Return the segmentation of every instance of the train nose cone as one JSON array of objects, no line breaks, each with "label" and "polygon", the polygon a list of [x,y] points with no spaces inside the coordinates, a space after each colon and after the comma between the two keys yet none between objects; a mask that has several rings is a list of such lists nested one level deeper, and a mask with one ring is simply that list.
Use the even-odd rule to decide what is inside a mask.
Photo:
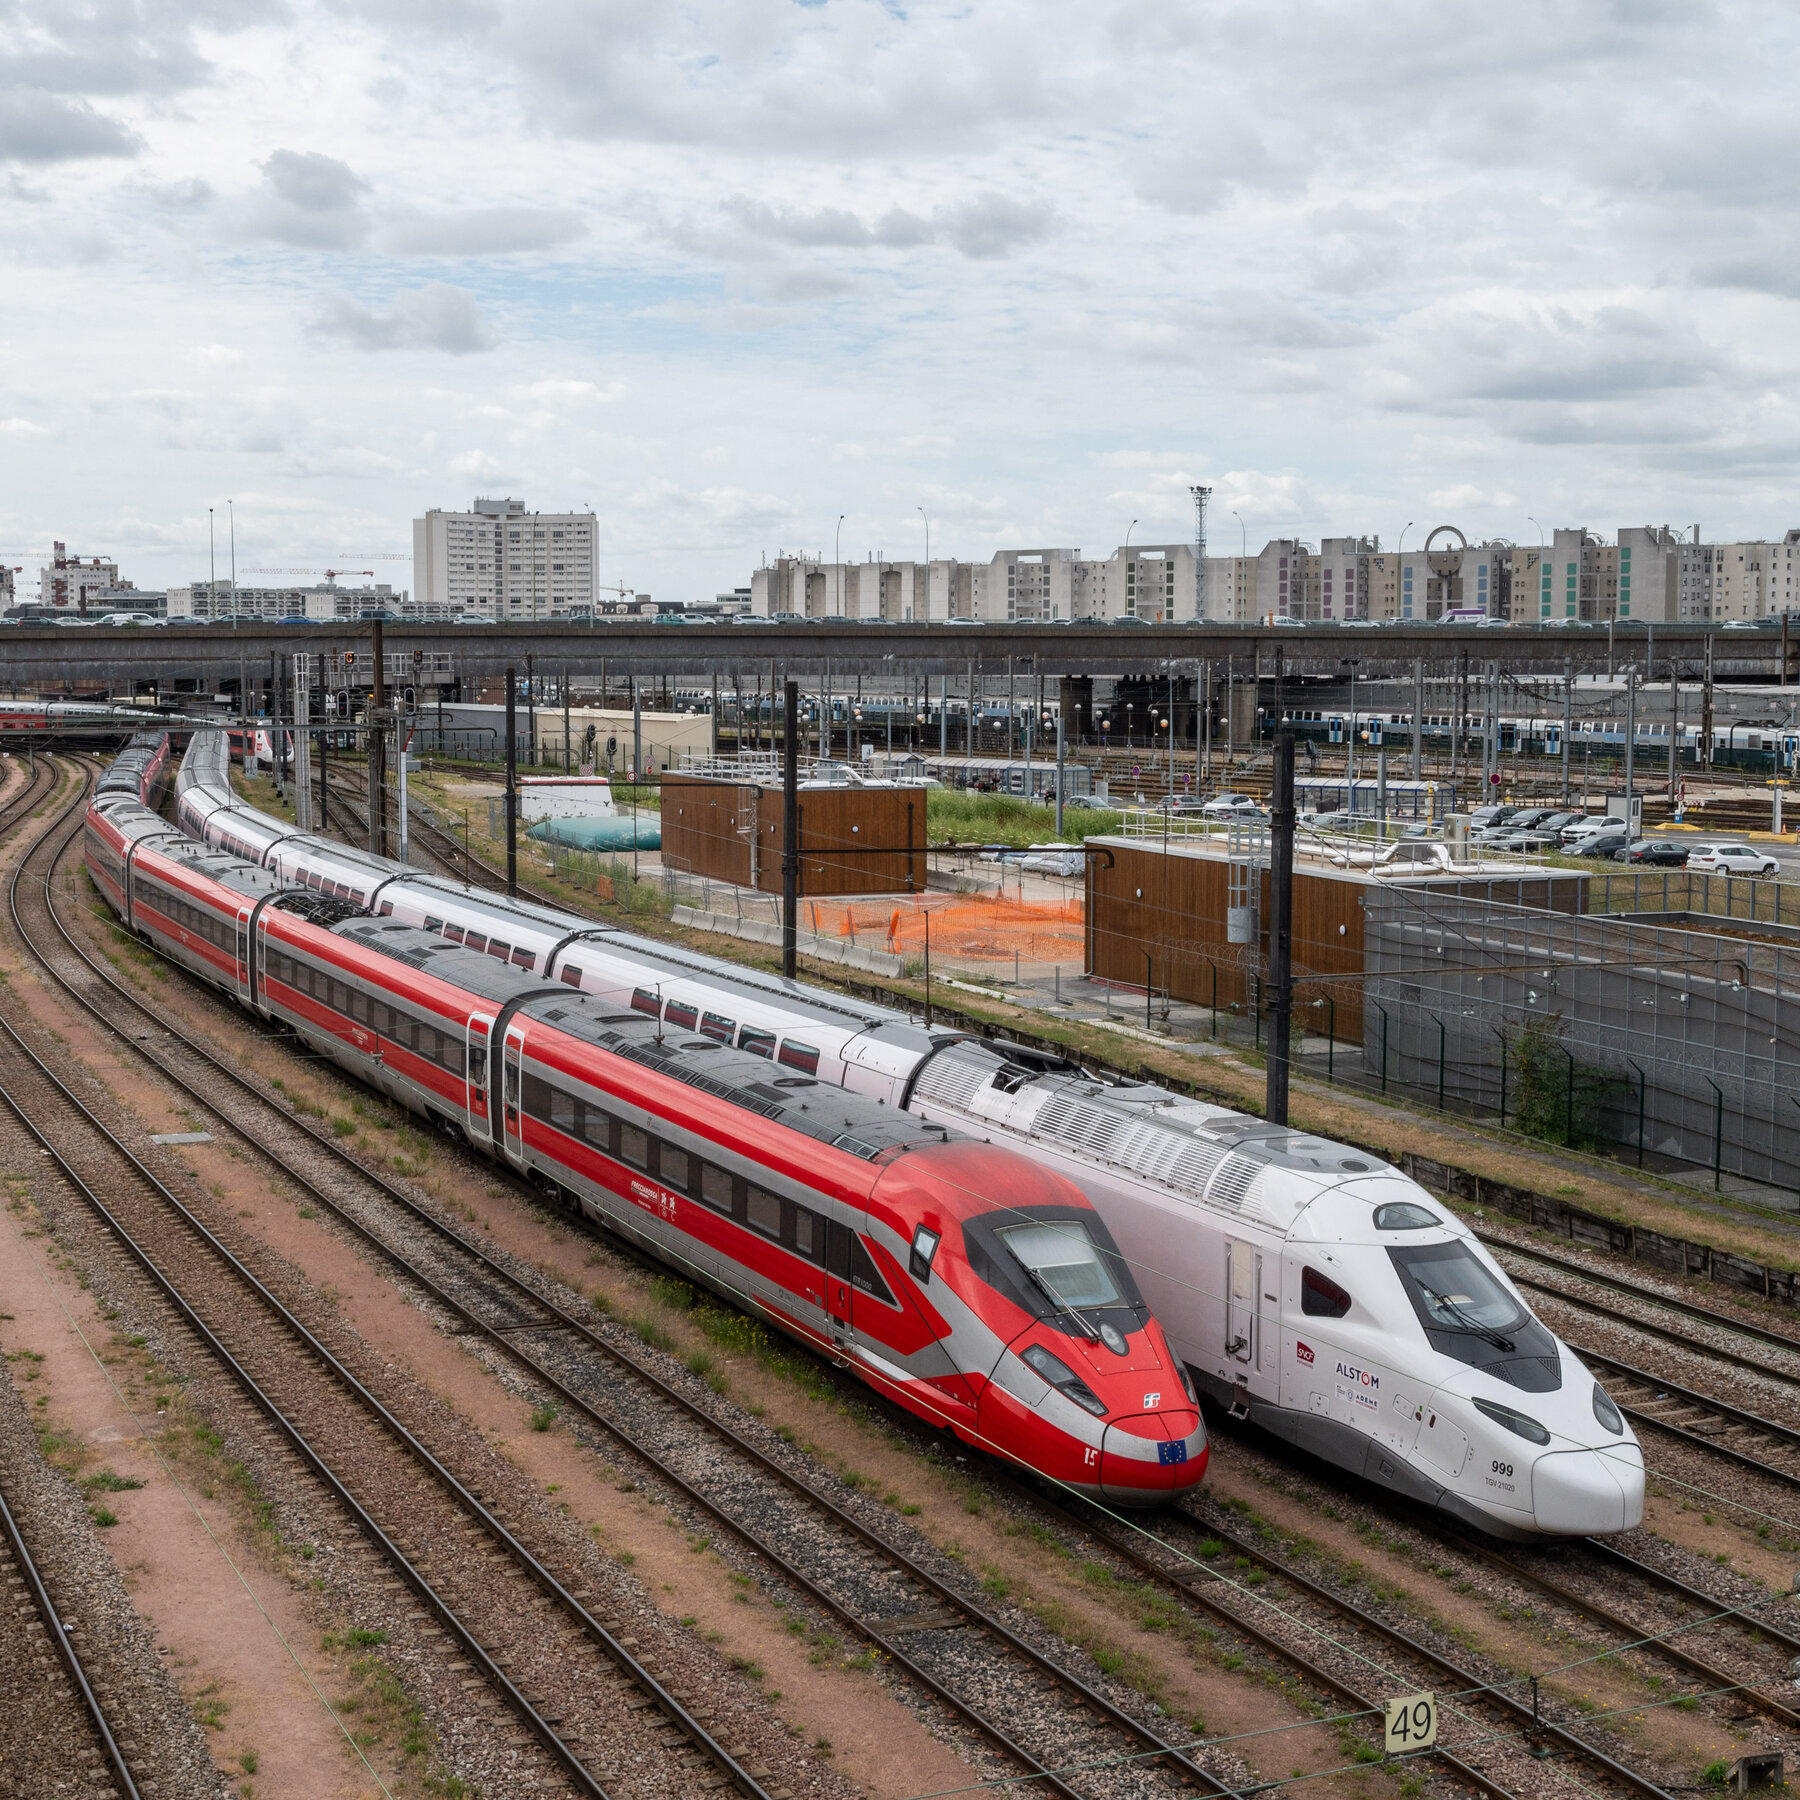
[{"label": "train nose cone", "polygon": [[1155,1503],[1194,1486],[1205,1472],[1207,1445],[1203,1424],[1195,1411],[1169,1409],[1158,1412],[1128,1416],[1110,1421],[1103,1436],[1099,1479],[1105,1498],[1122,1503]]},{"label": "train nose cone", "polygon": [[1641,1452],[1635,1444],[1621,1443],[1602,1450],[1569,1450],[1542,1455],[1532,1467],[1532,1509],[1538,1528],[1546,1532],[1573,1535],[1617,1532],[1635,1527],[1642,1519],[1644,1500],[1644,1476]]}]

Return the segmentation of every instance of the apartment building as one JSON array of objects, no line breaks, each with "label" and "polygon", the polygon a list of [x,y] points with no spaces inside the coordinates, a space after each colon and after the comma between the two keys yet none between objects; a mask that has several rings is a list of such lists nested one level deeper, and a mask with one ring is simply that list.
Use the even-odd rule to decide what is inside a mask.
[{"label": "apartment building", "polygon": [[[265,623],[300,619],[308,623],[354,621],[375,613],[412,620],[441,621],[449,614],[412,600],[406,589],[396,593],[389,583],[350,588],[321,583],[308,587],[236,588],[227,580],[207,580],[167,589],[167,615],[171,620],[252,619]],[[116,599],[112,605],[122,610],[125,603]]]},{"label": "apartment building", "polygon": [[[121,582],[116,561],[98,556],[86,559],[68,556],[64,542],[55,541],[52,560],[40,570],[39,604],[55,612],[86,616],[91,602],[103,593],[132,586]],[[103,610],[117,610],[113,605]]]},{"label": "apartment building", "polygon": [[1795,583],[1800,574],[1800,531],[1791,530],[1782,539],[1719,544],[1685,544],[1680,546],[1679,617],[1696,620],[1752,619],[1800,610],[1800,592]]},{"label": "apartment building", "polygon": [[592,513],[543,513],[529,510],[523,500],[477,498],[464,513],[432,509],[413,522],[414,585],[422,604],[439,608],[449,617],[465,613],[512,621],[593,613],[597,600],[597,517]]},{"label": "apartment building", "polygon": [[1197,567],[1191,543],[1119,547],[1109,558],[1086,559],[1071,546],[998,551],[982,564],[947,558],[928,563],[894,562],[873,556],[861,563],[834,563],[784,552],[753,574],[750,610],[759,617],[787,613],[812,618],[880,619],[895,623],[973,620],[1005,624],[1133,617],[1160,624],[1194,617],[1197,603]]}]

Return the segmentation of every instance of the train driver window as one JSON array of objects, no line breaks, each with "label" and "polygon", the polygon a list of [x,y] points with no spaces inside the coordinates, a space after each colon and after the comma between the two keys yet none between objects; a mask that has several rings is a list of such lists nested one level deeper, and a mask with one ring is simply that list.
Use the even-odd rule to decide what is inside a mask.
[{"label": "train driver window", "polygon": [[733,1206],[733,1182],[729,1172],[706,1163],[701,1169],[700,1197],[705,1204],[725,1214],[730,1214]]},{"label": "train driver window", "polygon": [[773,1058],[776,1041],[776,1033],[744,1027],[739,1035],[739,1048],[765,1058]]},{"label": "train driver window", "polygon": [[621,1127],[619,1156],[622,1161],[635,1168],[647,1171],[649,1164],[649,1139],[644,1131],[628,1125]]},{"label": "train driver window", "polygon": [[929,1282],[932,1265],[941,1240],[941,1234],[922,1224],[916,1228],[912,1242],[909,1259],[910,1272],[921,1284]]},{"label": "train driver window", "polygon": [[663,1183],[685,1193],[689,1191],[691,1158],[688,1153],[665,1142],[659,1148],[658,1176]]},{"label": "train driver window", "polygon": [[1351,1298],[1347,1291],[1319,1271],[1309,1266],[1303,1268],[1301,1304],[1303,1314],[1316,1317],[1339,1318],[1346,1316],[1352,1303]]},{"label": "train driver window", "polygon": [[779,1239],[781,1226],[781,1201],[779,1197],[751,1184],[748,1190],[748,1222],[755,1229],[772,1238]]},{"label": "train driver window", "polygon": [[730,1043],[736,1030],[736,1022],[715,1013],[709,1012],[703,1014],[700,1025],[701,1034],[726,1044]]}]

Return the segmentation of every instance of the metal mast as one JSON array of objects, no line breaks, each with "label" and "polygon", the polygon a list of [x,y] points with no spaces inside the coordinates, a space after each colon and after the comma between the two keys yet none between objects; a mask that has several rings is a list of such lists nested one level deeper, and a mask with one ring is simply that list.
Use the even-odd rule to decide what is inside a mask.
[{"label": "metal mast", "polygon": [[1196,623],[1204,622],[1206,615],[1205,593],[1206,583],[1206,519],[1207,505],[1213,490],[1210,486],[1190,485],[1190,493],[1196,506],[1196,519],[1194,545],[1196,561]]}]

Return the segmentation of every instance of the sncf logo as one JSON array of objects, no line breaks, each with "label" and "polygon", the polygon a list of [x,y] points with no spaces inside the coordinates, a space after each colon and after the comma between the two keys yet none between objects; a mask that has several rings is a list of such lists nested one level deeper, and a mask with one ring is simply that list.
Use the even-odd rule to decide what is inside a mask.
[{"label": "sncf logo", "polygon": [[1315,1353],[1308,1345],[1300,1341],[1296,1341],[1296,1357],[1300,1363],[1310,1365],[1315,1362]]}]

